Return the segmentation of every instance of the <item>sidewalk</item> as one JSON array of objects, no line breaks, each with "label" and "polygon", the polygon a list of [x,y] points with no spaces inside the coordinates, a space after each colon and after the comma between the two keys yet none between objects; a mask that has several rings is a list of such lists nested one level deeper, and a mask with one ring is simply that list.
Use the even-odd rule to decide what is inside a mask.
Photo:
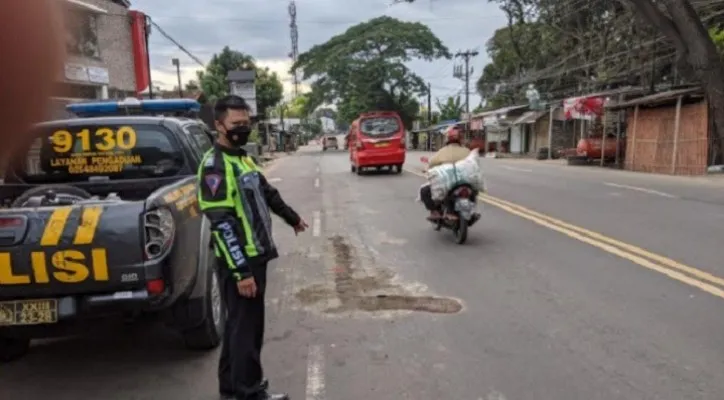
[{"label": "sidewalk", "polygon": [[508,163],[512,164],[521,163],[532,165],[533,164],[544,167],[565,168],[568,170],[596,174],[615,174],[642,179],[661,181],[675,183],[680,183],[701,184],[716,187],[724,187],[724,174],[719,173],[699,176],[673,175],[651,173],[604,167],[597,165],[569,166],[565,159],[549,160],[538,160],[527,158],[505,158],[499,160],[503,163]]}]

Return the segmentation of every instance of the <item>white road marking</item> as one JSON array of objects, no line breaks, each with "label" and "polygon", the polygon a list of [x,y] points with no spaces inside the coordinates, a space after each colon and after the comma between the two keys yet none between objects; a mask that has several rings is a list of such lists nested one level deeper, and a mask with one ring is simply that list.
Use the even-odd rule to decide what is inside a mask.
[{"label": "white road marking", "polygon": [[667,193],[649,189],[633,186],[619,184],[608,182],[603,183],[608,186],[627,189],[637,191],[668,198],[676,198],[678,197]]},{"label": "white road marking", "polygon": [[308,352],[307,365],[306,399],[307,400],[323,400],[325,396],[325,387],[324,358],[322,348],[318,345],[311,345]]},{"label": "white road marking", "polygon": [[319,178],[316,178],[314,183],[314,187],[317,188],[321,187],[320,186],[320,182]]},{"label": "white road marking", "polygon": [[527,172],[533,172],[533,170],[529,169],[519,168],[517,167],[503,166],[503,168],[514,171]]},{"label": "white road marking", "polygon": [[276,177],[272,178],[270,178],[267,180],[269,183],[273,183],[282,181],[282,178]]},{"label": "white road marking", "polygon": [[320,236],[321,232],[321,216],[319,211],[314,211],[313,218],[313,228],[312,226],[313,232],[313,236],[316,237]]}]

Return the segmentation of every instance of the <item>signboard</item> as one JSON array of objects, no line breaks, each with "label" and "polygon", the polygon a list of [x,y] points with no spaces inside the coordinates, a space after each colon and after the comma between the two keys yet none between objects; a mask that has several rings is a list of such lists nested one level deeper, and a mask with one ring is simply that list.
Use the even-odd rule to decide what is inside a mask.
[{"label": "signboard", "polygon": [[254,116],[258,114],[257,109],[256,95],[255,84],[253,81],[247,82],[232,81],[230,84],[230,90],[231,94],[240,96],[246,100],[249,105],[251,109],[251,115]]},{"label": "signboard", "polygon": [[65,63],[64,73],[65,79],[72,81],[105,85],[109,84],[109,73],[106,68],[80,65],[81,64]]},{"label": "signboard", "polygon": [[99,67],[94,67],[88,66],[87,70],[89,81],[93,83],[105,84],[106,85],[110,83],[109,78],[109,73],[107,69]]}]

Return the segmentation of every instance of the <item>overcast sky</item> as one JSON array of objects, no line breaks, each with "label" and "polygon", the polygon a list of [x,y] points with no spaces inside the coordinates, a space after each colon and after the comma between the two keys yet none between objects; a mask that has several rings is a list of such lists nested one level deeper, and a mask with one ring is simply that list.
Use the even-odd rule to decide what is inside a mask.
[{"label": "overcast sky", "polygon": [[[260,65],[268,66],[283,78],[286,95],[291,95],[291,79],[288,74],[290,63],[288,55],[291,49],[289,30],[288,0],[133,0],[133,8],[144,11],[171,36],[198,58],[206,62],[226,45],[254,56]],[[387,15],[400,19],[425,23],[454,52],[467,49],[477,49],[481,54],[473,60],[474,77],[471,81],[471,92],[482,68],[489,60],[485,52],[485,44],[494,31],[506,23],[505,16],[496,5],[484,0],[419,0],[414,4],[399,4],[390,6],[391,0],[297,0],[298,47],[300,53],[341,33],[351,26],[381,15]],[[175,67],[171,65],[171,58],[180,58],[182,66],[182,78],[184,82],[194,78],[195,71],[202,68],[158,32],[153,31],[150,41],[152,79],[155,84],[170,89],[176,85]],[[432,84],[433,100],[464,92],[464,82],[451,76],[455,60],[441,60],[434,62],[413,62],[409,66]],[[471,94],[471,110],[480,102],[479,96]]]}]

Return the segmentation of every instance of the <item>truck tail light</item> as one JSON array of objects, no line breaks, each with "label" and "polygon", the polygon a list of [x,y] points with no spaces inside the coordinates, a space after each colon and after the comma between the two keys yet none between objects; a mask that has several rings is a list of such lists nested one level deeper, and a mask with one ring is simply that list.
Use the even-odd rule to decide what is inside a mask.
[{"label": "truck tail light", "polygon": [[156,280],[151,280],[146,283],[146,288],[148,293],[152,295],[157,295],[163,293],[165,289],[165,284],[163,280],[164,279],[154,279]]},{"label": "truck tail light", "polygon": [[364,148],[363,142],[360,140],[359,139],[356,143],[356,148],[359,150],[363,150]]},{"label": "truck tail light", "polygon": [[168,209],[162,207],[146,212],[143,217],[145,242],[144,243],[144,253],[147,261],[163,256],[169,250],[173,243],[175,235],[175,223],[172,212]]},{"label": "truck tail light", "polygon": [[405,149],[406,147],[406,138],[404,135],[401,137],[400,144],[400,148]]}]

